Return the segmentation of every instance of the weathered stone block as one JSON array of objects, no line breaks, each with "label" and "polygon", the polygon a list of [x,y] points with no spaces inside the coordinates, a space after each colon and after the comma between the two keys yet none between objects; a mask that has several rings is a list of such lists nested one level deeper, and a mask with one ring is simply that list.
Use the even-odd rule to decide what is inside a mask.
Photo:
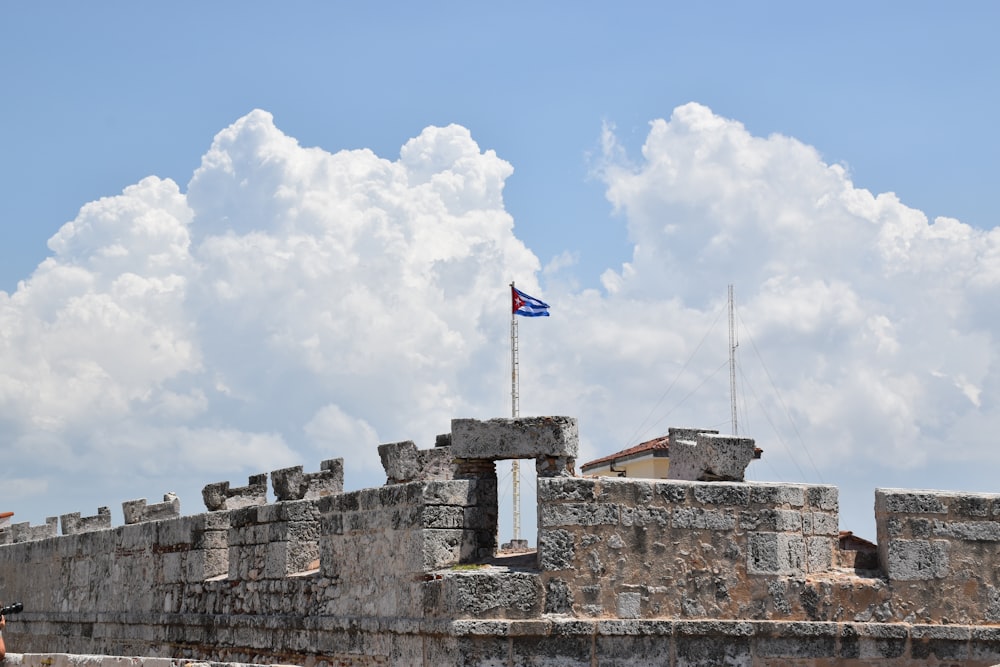
[{"label": "weathered stone block", "polygon": [[941,498],[942,494],[931,491],[916,491],[897,489],[880,489],[875,490],[875,501],[876,515],[887,513],[924,514],[946,514],[948,510]]},{"label": "weathered stone block", "polygon": [[933,526],[933,535],[969,541],[1000,542],[1000,523],[992,521],[946,522],[934,521]]},{"label": "weathered stone block", "polygon": [[540,505],[538,511],[540,527],[574,526],[617,525],[619,521],[619,506],[615,504],[577,503]]},{"label": "weathered stone block", "polygon": [[475,506],[496,502],[497,485],[495,479],[489,480],[480,479],[476,480],[462,479],[464,480],[436,481],[431,481],[421,484],[419,488],[423,502],[428,505],[442,505]]},{"label": "weathered stone block", "polygon": [[708,510],[697,507],[684,507],[674,509],[672,515],[672,526],[676,528],[706,530],[733,530],[736,525],[735,515],[732,511],[724,510]]},{"label": "weathered stone block", "polygon": [[641,594],[637,592],[622,592],[618,594],[616,606],[617,616],[624,619],[636,619],[641,617]]},{"label": "weathered stone block", "polygon": [[913,580],[928,580],[946,577],[949,572],[949,543],[943,540],[893,540],[888,546],[887,574],[890,580],[906,581]]},{"label": "weathered stone block", "polygon": [[621,634],[608,635],[599,633],[595,639],[594,652],[597,664],[603,667],[644,667],[668,665],[671,651],[671,639],[670,635],[652,634],[643,635]]},{"label": "weathered stone block", "polygon": [[550,530],[539,528],[538,549],[539,567],[545,571],[556,571],[571,568],[575,557],[575,549],[573,535],[565,530]]},{"label": "weathered stone block", "polygon": [[507,664],[520,665],[585,665],[590,664],[592,638],[584,636],[535,636],[511,637],[511,653],[512,661]]},{"label": "weathered stone block", "polygon": [[672,663],[678,667],[715,667],[719,665],[725,665],[729,667],[751,667],[753,660],[749,638],[743,637],[735,637],[722,641],[715,637],[680,636],[675,639],[676,662]]},{"label": "weathered stone block", "polygon": [[386,473],[388,484],[396,484],[414,481],[437,480],[449,480],[455,477],[454,456],[450,447],[440,446],[426,450],[418,450],[413,440],[379,445],[378,450],[381,461]]},{"label": "weathered stone block", "polygon": [[805,512],[802,514],[803,520],[802,525],[802,529],[805,534],[820,535],[839,535],[839,518],[837,514],[825,512]]},{"label": "weathered stone block", "polygon": [[621,514],[620,521],[622,526],[653,526],[666,527],[670,525],[672,514],[671,510],[667,508],[657,507],[629,507],[623,506],[620,510]]},{"label": "weathered stone block", "polygon": [[567,614],[571,612],[574,600],[573,593],[566,581],[558,578],[552,578],[546,583],[545,590],[545,597],[544,612],[547,614]]},{"label": "weathered stone block", "polygon": [[827,511],[835,511],[839,509],[839,491],[837,487],[828,485],[818,486],[811,486],[806,488],[806,505],[811,508],[815,508]]},{"label": "weathered stone block", "polygon": [[908,627],[896,624],[879,623],[861,623],[850,626],[857,633],[858,653],[858,658],[865,659],[893,659],[900,658],[905,653],[909,638]]},{"label": "weathered stone block", "polygon": [[953,518],[970,517],[989,517],[993,504],[998,498],[997,494],[966,494],[960,496],[950,503],[950,510]]},{"label": "weathered stone block", "polygon": [[537,574],[513,572],[451,572],[446,580],[446,593],[447,607],[457,617],[487,618],[501,615],[507,618],[530,618],[539,615],[542,609],[542,586]]},{"label": "weathered stone block", "polygon": [[678,440],[670,444],[670,466],[668,470],[668,478],[677,480],[720,481],[743,481],[746,467],[755,457],[755,448],[753,439],[698,433],[693,441]]},{"label": "weathered stone block", "polygon": [[244,516],[256,516],[256,523],[269,523],[314,521],[318,520],[320,515],[319,506],[316,500],[291,500],[282,501],[267,505],[245,508],[235,511],[234,514]]},{"label": "weathered stone block", "polygon": [[970,647],[969,660],[979,660],[985,663],[992,664],[1000,664],[1000,628],[994,627],[977,627],[972,629],[970,642]]},{"label": "weathered stone block", "polygon": [[[460,529],[448,529],[432,530],[422,530],[423,552],[423,570],[427,571],[462,563],[471,563],[483,556],[482,549],[488,548],[481,544],[482,536],[480,532]],[[495,549],[495,541],[492,548]]]},{"label": "weathered stone block", "polygon": [[836,648],[839,631],[835,624],[823,623],[793,622],[789,623],[761,623],[756,628],[757,639],[754,648],[754,655],[771,661],[785,659],[827,659],[837,656]]},{"label": "weathered stone block", "polygon": [[465,524],[465,508],[458,506],[428,506],[423,509],[423,513],[422,526],[426,528],[456,528],[461,529]]},{"label": "weathered stone block", "polygon": [[452,419],[452,447],[454,455],[459,458],[496,460],[534,458],[546,456],[576,458],[579,438],[577,420],[572,417],[533,417],[510,419],[493,419],[486,421],[471,419]]},{"label": "weathered stone block", "polygon": [[967,627],[956,627],[929,625],[914,625],[911,630],[911,657],[920,660],[926,660],[930,665],[934,660],[965,661],[969,656],[969,641],[971,637],[971,629]]},{"label": "weathered stone block", "polygon": [[691,489],[694,500],[699,503],[710,505],[745,506],[749,504],[750,496],[750,489],[746,484],[741,484],[720,482],[711,484],[700,483],[692,485]]},{"label": "weathered stone block", "polygon": [[783,485],[752,483],[749,485],[751,496],[751,503],[774,507],[788,506],[793,507],[802,507],[805,503],[805,487],[801,485]]},{"label": "weathered stone block", "polygon": [[799,575],[805,573],[806,559],[805,542],[801,536],[785,533],[769,533],[764,532],[748,534],[748,554],[747,571],[751,574],[772,574]]},{"label": "weathered stone block", "polygon": [[596,633],[598,637],[603,636],[649,636],[670,637],[673,633],[675,621],[631,619],[625,620],[613,619],[599,620],[594,623],[588,623],[589,632],[584,632],[581,628],[581,634],[593,634],[596,624]]},{"label": "weathered stone block", "polygon": [[807,571],[811,573],[817,573],[826,571],[831,568],[833,563],[834,543],[833,538],[825,537],[806,537],[807,553]]},{"label": "weathered stone block", "polygon": [[743,530],[773,532],[796,532],[801,533],[803,529],[803,514],[797,510],[786,510],[766,508],[742,510],[739,515],[739,525]]},{"label": "weathered stone block", "polygon": [[691,490],[694,485],[688,482],[670,480],[672,481],[658,482],[654,483],[654,496],[657,500],[670,504],[684,504],[688,501]]},{"label": "weathered stone block", "polygon": [[590,479],[557,477],[537,479],[537,498],[539,503],[566,501],[593,501],[596,496],[597,481]]}]

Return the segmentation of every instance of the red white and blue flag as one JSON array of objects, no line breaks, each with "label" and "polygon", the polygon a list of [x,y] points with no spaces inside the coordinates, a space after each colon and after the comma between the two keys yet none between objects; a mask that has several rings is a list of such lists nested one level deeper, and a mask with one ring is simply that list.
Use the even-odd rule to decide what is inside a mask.
[{"label": "red white and blue flag", "polygon": [[530,317],[545,316],[549,316],[549,305],[536,298],[526,294],[517,289],[512,286],[512,312],[515,314]]}]

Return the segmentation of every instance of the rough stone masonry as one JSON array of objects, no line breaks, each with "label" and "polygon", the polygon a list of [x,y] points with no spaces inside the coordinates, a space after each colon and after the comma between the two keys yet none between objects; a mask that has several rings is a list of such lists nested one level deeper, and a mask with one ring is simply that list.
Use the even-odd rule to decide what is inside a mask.
[{"label": "rough stone masonry", "polygon": [[[696,480],[580,478],[574,474],[578,442],[577,421],[566,416],[516,419],[453,420],[451,431],[425,451],[408,441],[380,446],[388,483],[381,487],[344,492],[342,461],[323,461],[315,474],[296,467],[252,476],[245,487],[216,482],[205,486],[206,512],[182,517],[176,496],[150,506],[143,500],[123,503],[124,525],[112,526],[107,507],[90,517],[74,511],[35,527],[20,523],[0,531],[0,590],[5,601],[21,600],[26,610],[8,622],[5,636],[13,665],[117,665],[127,655],[129,665],[179,665],[191,662],[300,665],[671,665],[992,665],[1000,663],[1000,495],[883,489],[876,490],[877,569],[859,570],[838,548],[838,494],[835,486],[698,480],[731,478],[754,442],[691,431],[682,440]],[[510,557],[497,552],[497,461],[507,458],[535,459],[539,473],[537,553]],[[718,462],[710,450],[720,444],[734,456]],[[269,479],[276,502],[266,500]]]}]

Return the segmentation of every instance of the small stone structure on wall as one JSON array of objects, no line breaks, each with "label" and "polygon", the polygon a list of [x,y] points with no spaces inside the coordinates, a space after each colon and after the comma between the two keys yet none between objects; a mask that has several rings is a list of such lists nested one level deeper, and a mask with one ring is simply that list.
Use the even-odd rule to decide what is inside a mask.
[{"label": "small stone structure on wall", "polygon": [[[41,656],[55,648],[72,655],[146,656],[128,664],[167,664],[154,659],[310,665],[719,665],[879,665],[958,664],[980,666],[1000,664],[1000,495],[878,489],[875,495],[878,540],[875,569],[858,571],[838,547],[838,492],[834,486],[698,480],[731,478],[754,441],[719,436],[686,442],[710,442],[707,450],[693,453],[695,480],[576,478],[577,421],[566,417],[460,420],[427,451],[408,441],[379,447],[388,482],[382,487],[344,492],[342,461],[323,461],[317,474],[290,467],[269,474],[277,502],[266,502],[268,474],[253,475],[245,488],[218,482],[205,486],[206,512],[182,517],[175,496],[151,506],[144,500],[125,503],[126,525],[112,527],[107,507],[91,517],[70,513],[38,527],[18,523],[0,531],[0,587],[6,600],[22,600],[26,609],[6,628],[7,647],[25,652],[21,664],[56,664],[60,658]],[[497,459],[535,458],[538,474],[538,552],[513,556],[497,553]],[[742,452],[722,463],[704,458],[721,442]]]}]

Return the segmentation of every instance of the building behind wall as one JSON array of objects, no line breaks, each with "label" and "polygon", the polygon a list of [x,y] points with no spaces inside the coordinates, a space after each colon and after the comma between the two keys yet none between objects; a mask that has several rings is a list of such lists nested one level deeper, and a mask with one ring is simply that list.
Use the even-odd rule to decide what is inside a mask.
[{"label": "building behind wall", "polygon": [[669,468],[669,435],[664,435],[600,458],[581,464],[581,471],[584,476],[623,477],[636,478],[667,479]]}]

